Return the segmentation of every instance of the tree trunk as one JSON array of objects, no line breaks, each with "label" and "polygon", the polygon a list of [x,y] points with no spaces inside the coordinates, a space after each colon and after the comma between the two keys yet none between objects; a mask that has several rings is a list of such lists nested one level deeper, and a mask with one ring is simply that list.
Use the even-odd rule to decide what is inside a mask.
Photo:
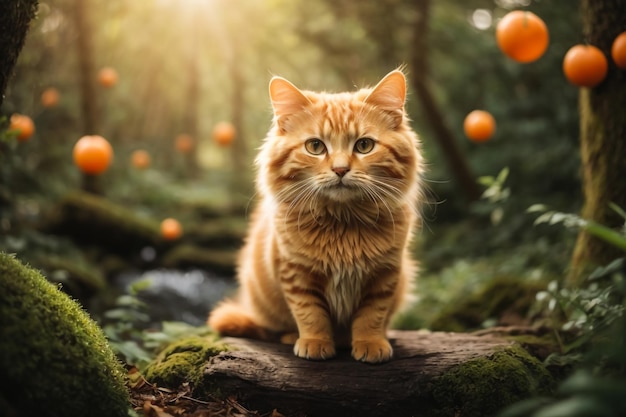
[{"label": "tree trunk", "polygon": [[79,74],[82,120],[83,124],[82,129],[84,135],[89,135],[98,134],[97,105],[95,83],[94,79],[95,75],[94,64],[92,54],[93,49],[91,33],[91,25],[88,14],[88,0],[75,0],[75,8],[74,13],[75,25],[77,33],[77,51],[79,67],[78,70]]},{"label": "tree trunk", "polygon": [[181,131],[184,131],[193,138],[193,144],[191,150],[183,154],[185,161],[184,170],[187,176],[196,177],[198,174],[198,166],[197,157],[200,138],[199,125],[200,85],[199,51],[200,39],[201,35],[200,30],[203,24],[203,15],[200,13],[196,13],[189,16],[188,24],[190,33],[188,37],[187,60],[187,83],[186,108],[183,117],[183,126]]},{"label": "tree trunk", "polygon": [[413,71],[410,76],[411,83],[415,89],[422,108],[431,124],[433,131],[457,184],[469,203],[480,198],[481,193],[465,158],[460,151],[452,133],[448,127],[444,117],[440,110],[428,85],[428,25],[430,13],[430,0],[416,0],[417,17],[414,27],[410,60]]},{"label": "tree trunk", "polygon": [[551,384],[550,376],[540,363],[521,348],[502,338],[450,333],[432,333],[416,331],[393,331],[389,334],[395,356],[390,362],[372,366],[351,359],[349,350],[339,351],[338,357],[327,361],[308,361],[294,356],[291,346],[241,339],[228,338],[221,340],[234,349],[211,358],[204,371],[205,386],[216,388],[223,395],[234,395],[249,408],[265,412],[275,409],[286,415],[331,416],[428,416],[438,415],[479,416],[493,415],[503,407],[519,399],[546,392]]},{"label": "tree trunk", "polygon": [[17,61],[18,56],[24,44],[27,32],[29,28],[30,22],[34,17],[38,6],[38,0],[2,0],[0,3],[0,106],[2,105],[6,89],[14,67]]},{"label": "tree trunk", "polygon": [[[610,52],[612,43],[616,36],[626,29],[626,3],[622,0],[581,0],[584,38],[587,42],[600,48],[609,59],[609,71],[606,79],[598,86],[592,89],[582,88],[580,92],[580,131],[583,191],[585,202],[582,212],[582,217],[610,227],[621,227],[625,221],[608,206],[611,202],[626,209],[626,182],[623,177],[626,170],[626,118],[623,113],[626,108],[626,72],[616,67],[611,58]],[[582,231],[579,235],[573,255],[568,282],[571,287],[580,285],[591,268],[604,265],[625,254],[614,247]]]}]

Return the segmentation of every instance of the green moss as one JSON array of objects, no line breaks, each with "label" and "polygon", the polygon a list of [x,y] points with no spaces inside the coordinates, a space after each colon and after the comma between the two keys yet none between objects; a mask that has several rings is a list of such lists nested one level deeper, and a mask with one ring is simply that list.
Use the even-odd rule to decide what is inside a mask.
[{"label": "green moss", "polygon": [[130,404],[124,381],[125,372],[110,348],[101,330],[79,305],[36,271],[23,265],[12,256],[0,252],[0,387],[0,404],[23,415],[54,416],[126,416]]},{"label": "green moss", "polygon": [[467,362],[451,369],[434,382],[432,388],[432,394],[436,404],[433,408],[433,416],[487,417],[495,414],[504,407],[520,400],[540,394],[545,394],[552,391],[554,382],[549,373],[542,364],[520,347],[516,345],[498,351],[489,356]]},{"label": "green moss", "polygon": [[171,344],[161,351],[155,360],[146,367],[145,374],[147,380],[161,386],[176,388],[185,382],[190,382],[195,389],[202,385],[204,364],[212,357],[223,351],[227,350],[225,345],[218,343],[210,337],[195,336],[180,340]]},{"label": "green moss", "polygon": [[490,318],[497,318],[505,314],[525,317],[528,311],[534,302],[536,293],[546,288],[544,283],[536,282],[528,282],[518,278],[506,277],[498,277],[474,294],[466,295],[445,307],[438,316],[433,319],[432,323],[428,326],[431,330],[460,332],[472,329],[480,328],[483,322]]}]

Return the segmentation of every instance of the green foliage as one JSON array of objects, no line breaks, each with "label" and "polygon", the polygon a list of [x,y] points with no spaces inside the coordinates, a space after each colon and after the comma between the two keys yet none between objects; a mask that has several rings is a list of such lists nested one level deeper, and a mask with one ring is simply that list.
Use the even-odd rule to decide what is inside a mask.
[{"label": "green foliage", "polygon": [[115,306],[104,313],[103,322],[103,329],[113,349],[124,362],[137,367],[142,371],[153,360],[160,349],[169,344],[184,337],[196,336],[203,337],[211,335],[210,330],[205,327],[195,327],[182,322],[164,322],[160,324],[160,329],[156,330],[148,327],[150,319],[146,312],[146,305],[137,297],[138,293],[147,288],[149,281],[138,281],[130,288],[130,294],[119,296],[115,302]]},{"label": "green foliage", "polygon": [[[624,400],[626,393],[626,316],[626,258],[620,258],[606,266],[597,269],[589,276],[587,287],[578,289],[559,288],[557,282],[550,283],[547,291],[538,293],[537,298],[555,323],[563,322],[562,329],[576,336],[571,342],[562,346],[562,351],[547,358],[546,364],[572,364],[581,365],[579,369],[562,383],[557,392],[558,397],[554,399],[545,398],[528,400],[512,406],[501,413],[499,417],[590,417],[601,416],[614,417],[623,416],[626,412]],[[547,222],[551,224],[561,223],[568,227],[582,228],[611,244],[621,248],[626,240],[626,231],[623,227],[619,232],[587,221],[575,215],[547,211],[537,219],[538,223]],[[623,210],[613,205],[614,210],[625,218]],[[545,211],[545,207],[531,207],[531,211]]]},{"label": "green foliage", "polygon": [[619,207],[613,203],[609,203],[610,207],[625,220],[624,224],[620,230],[615,230],[600,224],[591,220],[584,219],[579,216],[574,214],[548,210],[545,205],[534,205],[528,208],[527,212],[544,212],[535,220],[535,224],[547,223],[551,225],[561,223],[568,228],[580,228],[614,246],[618,248],[626,251],[626,213]]}]

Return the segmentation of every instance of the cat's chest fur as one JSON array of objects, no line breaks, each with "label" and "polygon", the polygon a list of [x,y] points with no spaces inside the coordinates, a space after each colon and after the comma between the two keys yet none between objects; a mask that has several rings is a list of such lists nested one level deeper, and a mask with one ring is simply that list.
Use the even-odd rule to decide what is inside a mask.
[{"label": "cat's chest fur", "polygon": [[402,245],[398,246],[398,242],[404,242],[395,234],[408,232],[407,220],[388,218],[379,218],[377,222],[365,223],[355,218],[334,216],[330,214],[307,214],[299,213],[299,217],[292,219],[283,219],[282,227],[279,227],[283,250],[287,258],[304,265],[312,271],[311,277],[324,277],[324,292],[331,314],[339,324],[348,324],[353,314],[359,306],[369,281],[381,270],[389,268],[399,261]]},{"label": "cat's chest fur", "polygon": [[296,218],[284,220],[283,227],[280,228],[281,241],[284,243],[283,247],[294,255],[304,258],[316,270],[330,276],[345,275],[346,270],[350,270],[350,275],[357,276],[368,273],[370,269],[376,269],[377,264],[385,260],[380,258],[401,246],[397,242],[404,242],[402,238],[398,239],[397,234],[407,234],[406,219],[380,218],[376,221],[365,223],[360,220],[348,217],[336,217],[329,214],[318,214],[300,213]]}]

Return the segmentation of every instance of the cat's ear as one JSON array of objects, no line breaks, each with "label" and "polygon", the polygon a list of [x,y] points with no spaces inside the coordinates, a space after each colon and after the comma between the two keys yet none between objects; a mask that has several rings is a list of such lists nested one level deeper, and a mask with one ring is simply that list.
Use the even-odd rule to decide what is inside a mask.
[{"label": "cat's ear", "polygon": [[309,99],[294,85],[290,82],[283,78],[275,76],[271,80],[269,86],[269,91],[272,105],[276,118],[280,125],[280,120],[285,119],[289,116],[302,110],[303,108],[311,103]]},{"label": "cat's ear", "polygon": [[373,105],[383,110],[390,112],[394,117],[394,121],[397,122],[396,126],[402,122],[404,111],[404,107],[406,96],[406,79],[403,73],[399,70],[394,70],[385,76],[372,90],[366,98],[365,102]]}]

